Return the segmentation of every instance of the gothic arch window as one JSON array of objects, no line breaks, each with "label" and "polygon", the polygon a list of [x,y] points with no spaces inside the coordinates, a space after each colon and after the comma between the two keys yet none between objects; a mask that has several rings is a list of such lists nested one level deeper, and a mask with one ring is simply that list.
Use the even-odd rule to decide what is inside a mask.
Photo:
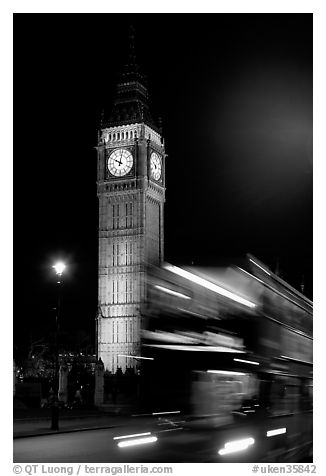
[{"label": "gothic arch window", "polygon": [[110,132],[109,137],[110,142],[112,140],[112,136]]},{"label": "gothic arch window", "polygon": [[127,202],[125,205],[125,227],[128,228],[132,228],[133,226],[133,203],[131,202]]},{"label": "gothic arch window", "polygon": [[117,140],[120,140],[120,132],[118,132],[117,135]]},{"label": "gothic arch window", "polygon": [[126,245],[126,265],[131,265],[132,263],[132,256],[133,246],[132,242],[127,242]]},{"label": "gothic arch window", "polygon": [[125,137],[125,135],[124,130],[121,134],[121,138],[124,139]]},{"label": "gothic arch window", "polygon": [[125,282],[125,303],[128,303],[128,279],[126,279]]},{"label": "gothic arch window", "polygon": [[131,318],[130,322],[130,326],[129,328],[130,334],[130,342],[133,342],[133,321]]},{"label": "gothic arch window", "polygon": [[113,138],[114,142],[116,139],[116,135],[117,134],[113,133]]},{"label": "gothic arch window", "polygon": [[127,140],[129,136],[129,132],[127,131],[126,131],[126,138]]},{"label": "gothic arch window", "polygon": [[113,204],[112,207],[112,221],[113,219],[112,228],[114,229],[118,229],[120,226],[120,209],[119,204]]},{"label": "gothic arch window", "polygon": [[112,294],[113,296],[112,303],[115,304],[119,303],[119,280],[113,280],[112,283]]}]

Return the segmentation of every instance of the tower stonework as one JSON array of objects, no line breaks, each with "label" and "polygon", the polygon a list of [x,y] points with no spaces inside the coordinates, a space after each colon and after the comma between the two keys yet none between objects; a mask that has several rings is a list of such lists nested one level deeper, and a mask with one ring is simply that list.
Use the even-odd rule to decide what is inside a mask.
[{"label": "tower stonework", "polygon": [[114,372],[120,367],[124,373],[127,367],[138,367],[141,350],[140,344],[141,316],[142,307],[146,301],[146,269],[148,264],[158,265],[164,260],[164,229],[163,216],[165,196],[165,153],[163,140],[160,131],[152,119],[148,104],[148,96],[144,78],[140,73],[132,48],[128,63],[117,84],[117,91],[112,113],[101,126],[97,148],[97,192],[99,204],[98,314],[97,319],[97,344],[98,358],[102,359],[105,369]]}]

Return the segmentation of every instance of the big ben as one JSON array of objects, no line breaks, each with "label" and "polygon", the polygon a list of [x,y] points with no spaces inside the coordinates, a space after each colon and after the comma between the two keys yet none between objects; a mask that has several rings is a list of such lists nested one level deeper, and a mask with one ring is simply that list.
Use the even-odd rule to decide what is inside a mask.
[{"label": "big ben", "polygon": [[131,34],[130,52],[128,60],[118,81],[114,103],[111,113],[104,121],[101,126],[97,148],[97,191],[99,202],[99,238],[97,342],[98,357],[102,359],[105,369],[114,372],[119,368],[124,372],[127,367],[137,367],[141,351],[140,340],[142,307],[146,301],[146,269],[148,265],[159,265],[164,259],[164,224],[165,178],[165,152],[163,140],[159,129],[152,118],[145,79],[140,72],[135,58],[133,38]]}]

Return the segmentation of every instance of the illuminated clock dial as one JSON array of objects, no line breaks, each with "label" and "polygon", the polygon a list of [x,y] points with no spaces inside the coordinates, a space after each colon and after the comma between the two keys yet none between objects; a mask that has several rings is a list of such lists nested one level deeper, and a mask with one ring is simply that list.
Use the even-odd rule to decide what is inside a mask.
[{"label": "illuminated clock dial", "polygon": [[117,177],[125,176],[131,169],[133,165],[133,158],[131,152],[125,149],[117,149],[108,157],[108,169],[111,174]]},{"label": "illuminated clock dial", "polygon": [[161,177],[162,169],[162,165],[160,156],[156,153],[154,152],[151,154],[150,163],[151,174],[154,179],[154,180],[158,181]]}]

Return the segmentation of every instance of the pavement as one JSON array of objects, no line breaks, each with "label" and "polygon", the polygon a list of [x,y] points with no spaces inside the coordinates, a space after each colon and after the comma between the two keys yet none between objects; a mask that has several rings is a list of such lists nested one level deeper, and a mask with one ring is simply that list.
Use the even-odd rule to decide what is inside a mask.
[{"label": "pavement", "polygon": [[60,410],[59,415],[59,430],[51,430],[51,410],[47,409],[39,409],[20,411],[14,411],[13,426],[13,438],[18,438],[71,432],[78,431],[111,428],[127,425],[130,421],[130,416],[117,414],[118,408],[109,408],[107,412],[92,410]]}]

